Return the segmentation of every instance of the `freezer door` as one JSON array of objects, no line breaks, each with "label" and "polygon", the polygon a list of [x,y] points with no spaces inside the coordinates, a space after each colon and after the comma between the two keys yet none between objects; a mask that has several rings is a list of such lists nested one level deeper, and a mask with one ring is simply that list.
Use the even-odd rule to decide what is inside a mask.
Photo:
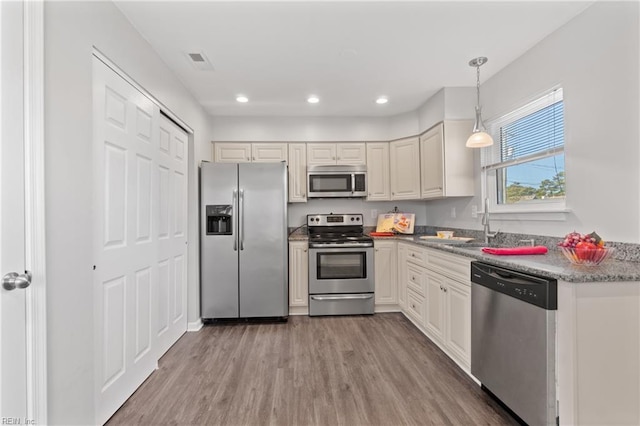
[{"label": "freezer door", "polygon": [[285,163],[239,163],[239,220],[240,256],[239,260],[240,274],[240,316],[244,318],[255,317],[286,317],[288,313],[288,272],[287,229],[287,194],[286,167]]},{"label": "freezer door", "polygon": [[[237,318],[239,314],[238,293],[238,244],[237,219],[238,215],[237,202],[237,187],[238,181],[237,164],[223,163],[202,163],[200,179],[200,204],[201,226],[200,230],[201,246],[201,318],[209,319]],[[207,218],[206,209],[207,205],[231,205],[231,234],[213,234],[207,235]]]}]

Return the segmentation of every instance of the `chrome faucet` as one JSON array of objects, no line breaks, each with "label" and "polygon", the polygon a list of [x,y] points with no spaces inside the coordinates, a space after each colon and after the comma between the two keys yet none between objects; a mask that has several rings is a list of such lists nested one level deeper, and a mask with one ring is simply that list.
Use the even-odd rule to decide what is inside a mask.
[{"label": "chrome faucet", "polygon": [[484,234],[485,244],[489,244],[491,238],[495,238],[498,234],[498,232],[490,232],[490,223],[489,208],[488,210],[489,204],[489,200],[487,196],[484,201],[484,212],[482,220],[483,230],[484,228]]}]

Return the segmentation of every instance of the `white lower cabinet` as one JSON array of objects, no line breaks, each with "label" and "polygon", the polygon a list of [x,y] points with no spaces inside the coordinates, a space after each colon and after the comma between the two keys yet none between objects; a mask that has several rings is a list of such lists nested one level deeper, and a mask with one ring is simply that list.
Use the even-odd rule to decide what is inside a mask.
[{"label": "white lower cabinet", "polygon": [[426,286],[427,292],[426,296],[427,302],[427,308],[425,320],[425,326],[431,337],[439,342],[443,342],[445,333],[445,301],[444,278],[429,271],[426,272]]},{"label": "white lower cabinet", "polygon": [[471,319],[471,289],[469,285],[466,285],[447,278],[445,281],[445,322],[447,326],[445,336],[445,345],[451,353],[455,355],[463,364],[470,365]]},{"label": "white lower cabinet", "polygon": [[308,314],[308,241],[289,241],[289,310],[290,314]]},{"label": "white lower cabinet", "polygon": [[468,276],[470,265],[470,259],[408,243],[398,243],[398,269],[399,289],[406,285],[406,304],[400,308],[426,335],[453,359],[466,370],[470,369],[471,325],[471,288]]},{"label": "white lower cabinet", "polygon": [[407,269],[403,266],[406,265],[407,253],[407,244],[401,242],[397,244],[397,277],[398,299],[398,304],[401,310],[405,310],[407,303]]},{"label": "white lower cabinet", "polygon": [[407,303],[405,313],[415,321],[422,322],[424,317],[425,300],[423,296],[420,295],[412,289],[408,288],[407,291]]},{"label": "white lower cabinet", "polygon": [[396,247],[397,243],[393,241],[374,240],[374,254],[375,302],[376,305],[397,305],[398,301],[397,296],[397,285],[396,281],[397,259]]}]

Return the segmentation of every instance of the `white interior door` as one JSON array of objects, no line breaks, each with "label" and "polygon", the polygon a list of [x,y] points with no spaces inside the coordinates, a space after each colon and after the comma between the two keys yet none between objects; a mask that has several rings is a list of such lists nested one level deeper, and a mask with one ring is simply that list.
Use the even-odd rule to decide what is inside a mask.
[{"label": "white interior door", "polygon": [[154,285],[158,280],[158,234],[163,223],[156,220],[154,200],[157,196],[158,166],[160,111],[155,104],[100,61],[94,57],[94,240],[95,272],[94,276],[96,396],[97,423],[103,424],[157,367],[157,354],[153,347],[153,308],[156,296]]},{"label": "white interior door", "polygon": [[[23,63],[22,52],[23,29],[22,25],[23,7],[20,2],[0,2],[0,50],[1,54],[0,83],[0,132],[1,136],[0,149],[0,277],[11,272],[19,274],[25,272],[25,197],[24,174],[25,169],[23,119]],[[0,417],[4,420],[19,420],[24,424],[27,417],[27,357],[26,334],[26,290],[17,288],[10,291],[3,285],[0,292]]]},{"label": "white interior door", "polygon": [[157,317],[157,357],[161,356],[186,332],[187,326],[187,261],[187,162],[188,134],[182,129],[164,116],[160,118],[160,139],[158,159],[158,211],[159,228],[157,233],[159,249],[158,259],[159,263]]}]

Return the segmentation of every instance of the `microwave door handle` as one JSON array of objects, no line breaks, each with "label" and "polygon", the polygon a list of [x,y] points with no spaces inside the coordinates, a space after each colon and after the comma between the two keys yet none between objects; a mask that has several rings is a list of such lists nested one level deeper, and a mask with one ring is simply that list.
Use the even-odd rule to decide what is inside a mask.
[{"label": "microwave door handle", "polygon": [[351,176],[351,191],[353,195],[355,192],[356,186],[355,181],[356,183],[355,173],[352,173]]}]

